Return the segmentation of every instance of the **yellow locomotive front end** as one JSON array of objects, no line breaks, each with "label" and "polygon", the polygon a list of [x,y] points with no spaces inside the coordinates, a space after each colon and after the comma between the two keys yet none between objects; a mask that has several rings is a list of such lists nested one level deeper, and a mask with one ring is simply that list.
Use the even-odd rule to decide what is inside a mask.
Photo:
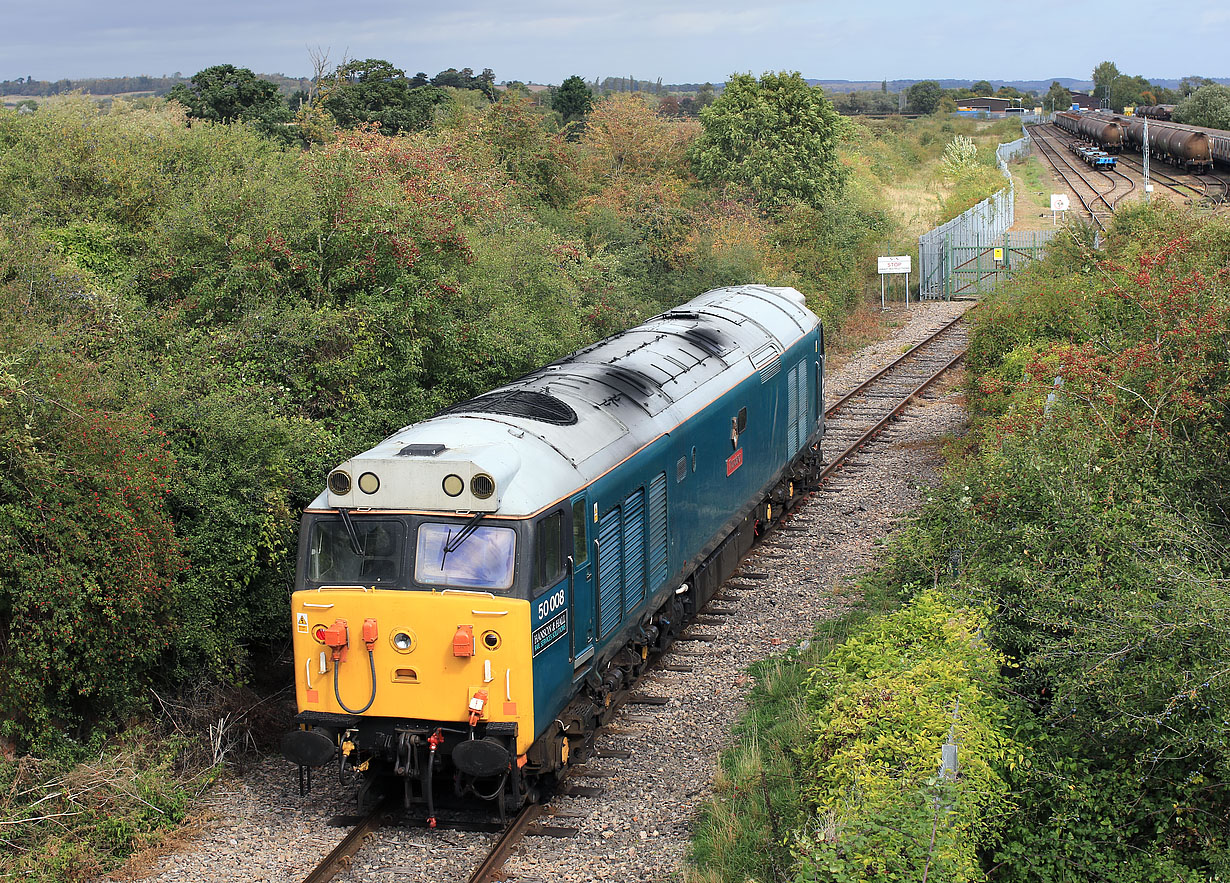
[{"label": "yellow locomotive front end", "polygon": [[298,591],[292,597],[297,706],[300,712],[373,718],[403,718],[467,724],[477,712],[477,722],[522,724],[516,754],[524,754],[532,737],[532,676],[529,643],[529,604],[525,601],[463,591],[425,592],[339,587]]},{"label": "yellow locomotive front end", "polygon": [[285,735],[282,753],[300,767],[301,788],[306,792],[313,768],[334,767],[344,780],[361,777],[365,787],[397,785],[407,806],[423,802],[434,819],[433,793],[450,789],[460,797],[474,795],[514,807],[525,795],[520,775],[535,734],[530,605],[515,586],[515,567],[522,528],[516,520],[391,512],[354,514],[344,511],[308,512],[301,533],[298,589],[291,598],[298,729]]}]

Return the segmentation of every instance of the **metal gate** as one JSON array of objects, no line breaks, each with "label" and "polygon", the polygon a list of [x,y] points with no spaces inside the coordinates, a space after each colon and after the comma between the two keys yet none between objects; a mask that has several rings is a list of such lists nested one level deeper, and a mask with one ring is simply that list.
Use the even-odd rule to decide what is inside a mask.
[{"label": "metal gate", "polygon": [[977,238],[971,243],[957,244],[948,239],[944,243],[943,267],[950,268],[944,275],[938,290],[934,296],[949,300],[956,298],[972,297],[991,290],[1000,282],[1004,281],[1039,257],[1056,231],[1052,230],[1007,232],[989,242],[981,242]]}]

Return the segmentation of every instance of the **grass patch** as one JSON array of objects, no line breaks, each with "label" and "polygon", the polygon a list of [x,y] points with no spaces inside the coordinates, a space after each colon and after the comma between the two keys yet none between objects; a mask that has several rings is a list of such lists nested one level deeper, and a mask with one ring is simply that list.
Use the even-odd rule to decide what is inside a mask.
[{"label": "grass patch", "polygon": [[804,779],[803,754],[809,742],[809,721],[806,709],[808,671],[816,666],[858,626],[901,605],[901,596],[885,582],[869,578],[859,584],[862,594],[857,604],[838,618],[818,623],[811,639],[784,654],[755,663],[748,669],[754,680],[747,713],[734,727],[734,744],[723,753],[715,780],[713,799],[702,808],[693,836],[689,859],[682,876],[686,883],[715,883],[727,880],[783,881],[790,878],[790,834],[801,826],[808,814],[801,788]]},{"label": "grass patch", "polygon": [[199,767],[187,739],[154,737],[146,731],[135,731],[114,739],[89,760],[72,763],[29,757],[0,762],[0,835],[5,849],[0,850],[0,877],[43,883],[88,880],[121,866],[132,853],[149,849],[186,820],[195,797],[216,778],[217,767]]},{"label": "grass patch", "polygon": [[19,879],[33,883],[76,883],[119,871],[125,879],[136,876],[179,841],[191,835],[204,819],[199,797],[216,782],[224,770],[274,748],[262,739],[289,729],[289,707],[283,702],[262,700],[249,690],[229,691],[214,687],[201,687],[174,698],[157,696],[161,714],[110,738],[85,745],[69,745],[47,757],[5,755],[0,762],[0,880]]}]

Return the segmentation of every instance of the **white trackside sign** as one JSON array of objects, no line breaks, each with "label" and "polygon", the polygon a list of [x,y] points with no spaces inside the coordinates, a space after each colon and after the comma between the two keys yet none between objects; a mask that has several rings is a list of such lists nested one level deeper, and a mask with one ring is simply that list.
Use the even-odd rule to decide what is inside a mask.
[{"label": "white trackside sign", "polygon": [[882,256],[878,258],[878,272],[883,275],[890,274],[909,274],[911,271],[911,256],[906,255],[904,256]]}]

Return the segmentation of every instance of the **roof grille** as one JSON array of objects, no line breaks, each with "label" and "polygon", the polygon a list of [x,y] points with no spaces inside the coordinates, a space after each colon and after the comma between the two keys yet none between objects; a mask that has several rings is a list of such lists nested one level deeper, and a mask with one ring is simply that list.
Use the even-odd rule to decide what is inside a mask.
[{"label": "roof grille", "polygon": [[731,348],[724,343],[719,336],[711,330],[702,328],[691,328],[683,331],[682,336],[712,356],[723,356],[730,352]]},{"label": "roof grille", "polygon": [[521,389],[512,389],[493,393],[460,403],[442,412],[441,415],[464,413],[487,413],[518,417],[564,426],[576,424],[578,417],[570,405],[555,397],[545,393]]}]

